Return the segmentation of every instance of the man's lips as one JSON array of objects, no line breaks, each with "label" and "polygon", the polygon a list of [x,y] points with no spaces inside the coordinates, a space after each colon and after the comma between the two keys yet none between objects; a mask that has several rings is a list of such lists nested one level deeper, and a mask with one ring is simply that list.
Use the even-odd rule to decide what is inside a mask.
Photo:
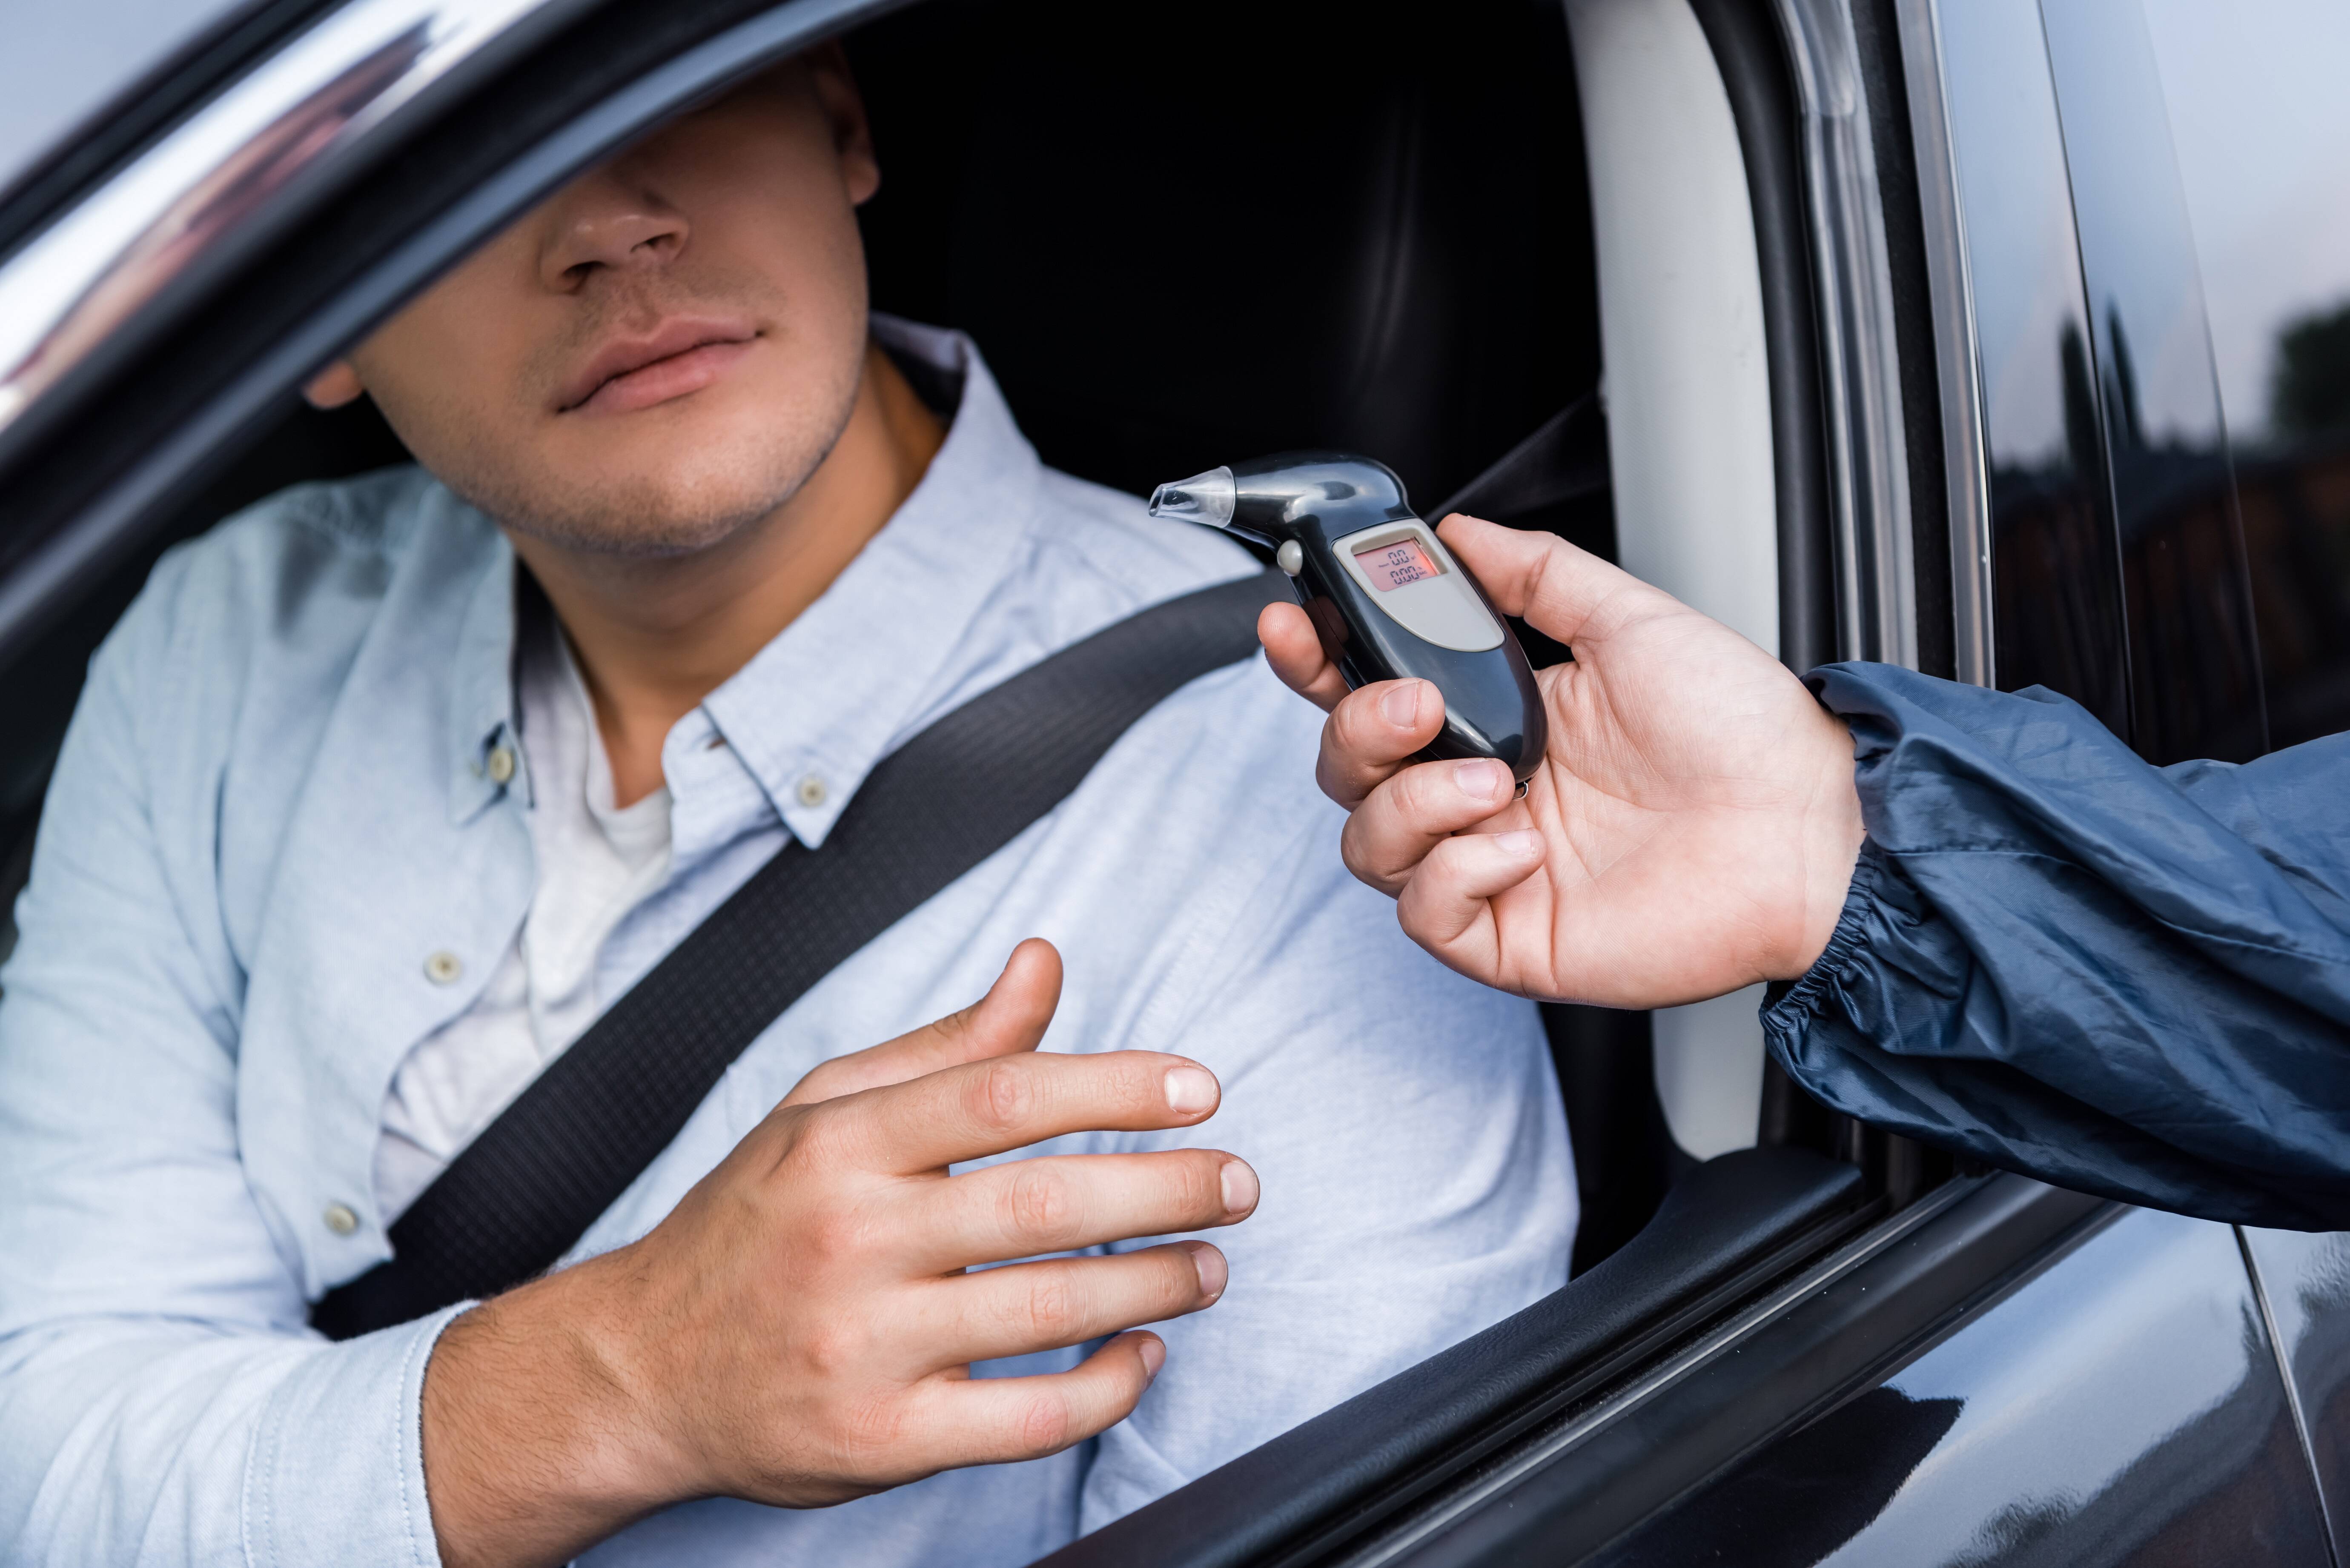
[{"label": "man's lips", "polygon": [[557,401],[557,411],[604,414],[631,411],[690,393],[711,383],[748,349],[757,332],[750,323],[735,319],[682,317],[667,320],[652,333],[617,339],[605,345],[565,385]]}]

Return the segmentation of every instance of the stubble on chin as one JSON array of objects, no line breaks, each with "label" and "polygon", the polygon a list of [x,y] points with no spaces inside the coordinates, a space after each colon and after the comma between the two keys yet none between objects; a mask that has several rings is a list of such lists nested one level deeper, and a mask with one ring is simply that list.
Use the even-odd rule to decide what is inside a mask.
[{"label": "stubble on chin", "polygon": [[754,448],[717,454],[697,470],[662,472],[608,479],[546,473],[535,480],[500,470],[469,480],[440,476],[458,495],[508,530],[568,551],[619,558],[657,559],[690,555],[712,547],[776,512],[795,495],[828,456],[847,421],[856,391],[853,378],[835,416],[819,424],[811,417],[765,431]]},{"label": "stubble on chin", "polygon": [[796,379],[793,397],[750,433],[691,451],[691,435],[651,443],[657,455],[642,472],[600,473],[544,462],[515,463],[478,447],[437,476],[464,500],[506,528],[568,551],[625,558],[670,558],[709,549],[772,514],[792,499],[826,461],[847,427],[858,394],[862,356],[843,366],[815,369]]}]

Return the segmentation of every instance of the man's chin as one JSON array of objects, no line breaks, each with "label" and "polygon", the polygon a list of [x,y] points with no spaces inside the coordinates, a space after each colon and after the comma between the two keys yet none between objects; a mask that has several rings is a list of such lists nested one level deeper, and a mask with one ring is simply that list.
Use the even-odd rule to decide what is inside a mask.
[{"label": "man's chin", "polygon": [[762,504],[720,513],[671,513],[650,508],[590,511],[500,518],[509,528],[551,545],[578,553],[626,558],[661,559],[691,555],[718,546],[774,512],[775,504]]},{"label": "man's chin", "polygon": [[838,436],[733,400],[678,399],[663,417],[629,416],[452,445],[446,465],[427,462],[452,489],[509,529],[561,548],[604,556],[643,558],[674,557],[710,549],[778,512],[821,466]]},{"label": "man's chin", "polygon": [[690,555],[715,547],[774,514],[800,486],[796,481],[756,484],[701,483],[647,485],[640,475],[629,482],[582,487],[575,474],[569,485],[521,487],[510,493],[483,493],[463,484],[452,484],[467,501],[512,531],[564,549],[598,556],[654,559]]}]

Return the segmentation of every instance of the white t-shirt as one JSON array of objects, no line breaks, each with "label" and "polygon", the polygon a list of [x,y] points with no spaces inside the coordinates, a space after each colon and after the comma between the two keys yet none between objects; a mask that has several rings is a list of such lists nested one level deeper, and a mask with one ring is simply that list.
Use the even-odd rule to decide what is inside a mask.
[{"label": "white t-shirt", "polygon": [[524,925],[474,1004],[413,1048],[395,1075],[386,1103],[373,1174],[385,1221],[398,1216],[546,1064],[582,1033],[601,1011],[594,982],[598,952],[617,924],[667,875],[671,846],[671,794],[665,786],[624,808],[616,807],[613,777],[588,690],[564,636],[549,618],[523,648],[517,683],[537,884]]}]

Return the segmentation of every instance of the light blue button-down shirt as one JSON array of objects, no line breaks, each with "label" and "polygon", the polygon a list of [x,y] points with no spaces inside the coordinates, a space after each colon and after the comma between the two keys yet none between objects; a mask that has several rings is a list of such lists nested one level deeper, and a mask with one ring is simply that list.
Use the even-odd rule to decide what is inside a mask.
[{"label": "light blue button-down shirt", "polygon": [[[0,1557],[13,1563],[380,1564],[436,1563],[418,1444],[422,1368],[449,1312],[338,1345],[307,1330],[305,1303],[389,1255],[370,1177],[388,1084],[409,1050],[469,1004],[516,934],[535,887],[526,775],[497,783],[485,762],[514,732],[515,556],[490,522],[412,468],[281,494],[170,555],[96,659],[52,785],[0,1009]],[[835,1509],[795,1513],[721,1500],[678,1507],[591,1552],[591,1563],[1018,1564],[1107,1521],[1558,1286],[1576,1213],[1562,1114],[1534,1010],[1446,972],[1399,934],[1389,905],[1341,869],[1338,815],[1310,781],[1318,718],[1253,660],[1197,680],[1135,726],[1067,802],[813,988],[737,1061],[676,1140],[581,1241],[584,1256],[641,1236],[811,1067],[970,1002],[1024,936],[1058,943],[1067,982],[1045,1049],[1180,1051],[1221,1074],[1224,1108],[1196,1131],[1060,1139],[1062,1152],[1211,1144],[1249,1158],[1264,1183],[1257,1216],[1217,1235],[1232,1282],[1213,1310],[1166,1325],[1167,1369],[1127,1423],[1055,1459],[951,1473]],[[876,762],[932,719],[1054,650],[1154,602],[1254,568],[1218,535],[1149,521],[1135,500],[1043,468],[965,339],[879,322],[893,343],[963,378],[951,435],[913,495],[823,597],[666,738],[674,863],[601,951],[598,995],[620,994],[785,840],[817,846]]]}]

